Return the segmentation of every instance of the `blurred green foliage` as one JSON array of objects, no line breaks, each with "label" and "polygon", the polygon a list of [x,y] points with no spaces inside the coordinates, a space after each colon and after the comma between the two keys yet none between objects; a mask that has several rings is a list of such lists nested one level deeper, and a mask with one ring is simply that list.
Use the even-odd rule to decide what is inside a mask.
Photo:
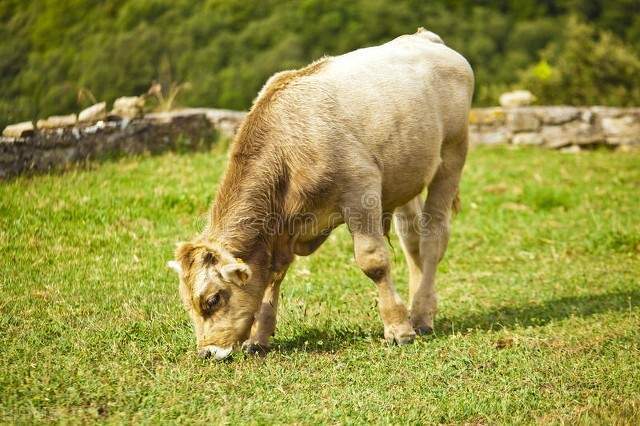
[{"label": "blurred green foliage", "polygon": [[541,53],[542,60],[525,72],[522,78],[522,85],[534,92],[542,103],[588,104],[623,105],[636,105],[640,103],[640,56],[609,31],[597,32],[593,27],[578,21],[574,16],[568,20],[563,39],[551,42]]},{"label": "blurred green foliage", "polygon": [[1,0],[0,5],[0,124],[78,110],[87,100],[78,100],[79,91],[90,91],[97,99],[111,101],[119,96],[145,93],[154,81],[166,87],[188,81],[190,90],[181,91],[179,102],[185,105],[246,109],[267,77],[278,70],[300,66],[325,54],[334,55],[381,42],[423,26],[441,35],[447,44],[463,53],[475,69],[477,78],[476,105],[495,104],[500,93],[510,88],[530,88],[545,103],[639,104],[640,98],[640,0],[453,0],[449,1],[385,0],[262,0],[258,2],[235,0],[208,0],[197,2],[183,0]]}]

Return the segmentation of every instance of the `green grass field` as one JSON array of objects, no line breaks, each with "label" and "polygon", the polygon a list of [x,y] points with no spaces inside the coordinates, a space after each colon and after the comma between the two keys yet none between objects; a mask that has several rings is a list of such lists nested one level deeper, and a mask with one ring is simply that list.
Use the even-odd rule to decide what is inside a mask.
[{"label": "green grass field", "polygon": [[[536,423],[640,423],[640,154],[595,151],[572,155],[533,149],[482,148],[471,151],[462,184],[463,211],[454,221],[453,236],[439,275],[440,312],[434,334],[405,347],[387,346],[382,340],[382,325],[377,312],[374,285],[355,267],[349,234],[341,227],[313,257],[297,259],[285,281],[274,349],[264,360],[235,353],[230,363],[198,359],[189,322],[178,299],[176,275],[165,267],[177,242],[199,232],[225,163],[225,155],[204,153],[127,158],[61,174],[21,178],[0,184],[0,422],[169,421],[228,423]],[[394,238],[395,276],[402,294],[406,296],[407,274],[399,244]]]}]

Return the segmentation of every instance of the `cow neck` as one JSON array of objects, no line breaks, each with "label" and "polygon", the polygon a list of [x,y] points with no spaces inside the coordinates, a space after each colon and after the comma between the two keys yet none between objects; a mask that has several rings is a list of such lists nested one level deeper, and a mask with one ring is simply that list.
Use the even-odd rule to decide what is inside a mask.
[{"label": "cow neck", "polygon": [[232,155],[226,172],[218,191],[215,203],[212,207],[208,229],[209,237],[222,242],[241,257],[249,255],[259,246],[271,248],[273,240],[279,229],[278,225],[284,220],[283,201],[286,194],[288,179],[286,168],[275,155],[265,156],[259,155],[251,156],[235,151]]}]

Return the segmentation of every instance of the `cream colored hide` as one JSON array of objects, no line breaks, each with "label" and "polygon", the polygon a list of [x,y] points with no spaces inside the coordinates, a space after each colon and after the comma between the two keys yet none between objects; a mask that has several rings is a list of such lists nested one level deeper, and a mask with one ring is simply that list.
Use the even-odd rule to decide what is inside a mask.
[{"label": "cream colored hide", "polygon": [[[220,185],[206,229],[190,243],[181,243],[171,264],[179,274],[181,298],[193,322],[200,354],[222,359],[241,343],[248,352],[263,353],[269,348],[269,337],[274,333],[279,285],[295,255],[308,255],[317,249],[336,226],[346,223],[353,237],[356,264],[377,285],[380,311],[386,340],[400,344],[410,343],[417,334],[431,332],[436,312],[435,271],[447,247],[452,209],[456,208],[459,182],[467,151],[467,123],[474,82],[473,73],[467,61],[433,33],[420,28],[416,34],[401,36],[385,44],[318,61],[303,69],[279,73],[270,78],[259,94],[232,145],[227,170]],[[389,254],[385,239],[392,215],[410,270],[409,310],[397,293],[391,278]],[[428,197],[423,203],[419,194],[427,187]]]}]

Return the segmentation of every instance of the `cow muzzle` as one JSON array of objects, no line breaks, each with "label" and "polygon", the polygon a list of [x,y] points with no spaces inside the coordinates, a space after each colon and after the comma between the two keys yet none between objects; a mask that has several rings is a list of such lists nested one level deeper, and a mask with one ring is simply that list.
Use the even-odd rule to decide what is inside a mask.
[{"label": "cow muzzle", "polygon": [[224,348],[213,345],[209,345],[200,349],[198,353],[199,356],[204,359],[212,357],[216,360],[220,360],[224,359],[229,356],[232,352],[233,348],[232,346]]}]

